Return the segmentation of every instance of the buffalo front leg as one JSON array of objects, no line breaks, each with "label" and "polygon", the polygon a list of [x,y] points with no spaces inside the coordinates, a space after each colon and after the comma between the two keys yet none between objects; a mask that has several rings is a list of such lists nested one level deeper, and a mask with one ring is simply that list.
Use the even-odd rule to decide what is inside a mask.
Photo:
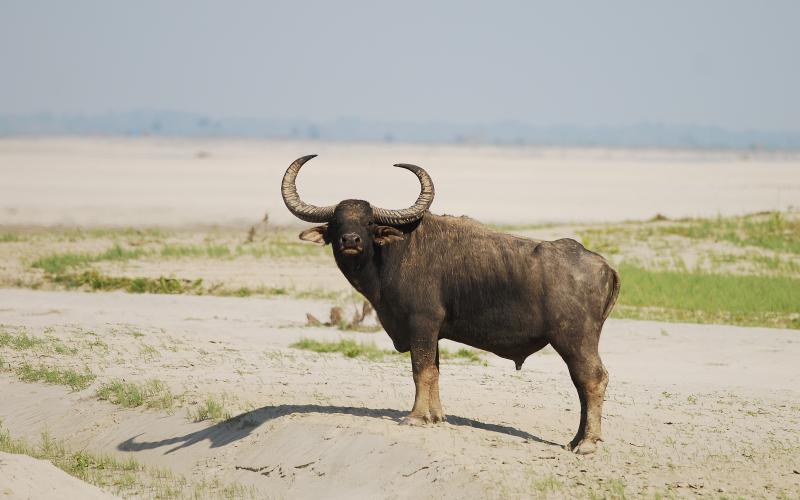
[{"label": "buffalo front leg", "polygon": [[429,387],[429,409],[432,423],[445,422],[446,418],[443,411],[440,399],[439,382],[440,375],[439,368],[439,356],[438,341],[437,343],[435,365],[435,377]]},{"label": "buffalo front leg", "polygon": [[439,394],[439,368],[438,331],[425,329],[426,334],[417,336],[410,344],[413,377],[415,385],[415,399],[411,413],[401,420],[401,424],[412,425],[423,425],[429,423],[437,423],[445,420]]}]

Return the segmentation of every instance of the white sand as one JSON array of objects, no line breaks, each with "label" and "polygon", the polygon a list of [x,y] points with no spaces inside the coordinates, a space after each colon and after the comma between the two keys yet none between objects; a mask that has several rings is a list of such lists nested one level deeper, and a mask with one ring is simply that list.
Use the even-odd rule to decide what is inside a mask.
[{"label": "white sand", "polygon": [[279,193],[280,180],[288,164],[300,155],[319,153],[299,177],[300,194],[312,204],[327,204],[350,198],[362,198],[389,209],[410,206],[419,191],[415,176],[390,166],[401,161],[426,167],[435,181],[437,196],[432,209],[436,213],[464,214],[489,222],[611,221],[648,218],[658,213],[672,217],[730,215],[800,206],[800,153],[767,153],[487,147],[436,145],[349,144],[315,142],[137,139],[4,139],[0,141],[0,224],[134,225],[247,224],[255,222],[266,212],[277,223],[295,223],[283,205]]}]

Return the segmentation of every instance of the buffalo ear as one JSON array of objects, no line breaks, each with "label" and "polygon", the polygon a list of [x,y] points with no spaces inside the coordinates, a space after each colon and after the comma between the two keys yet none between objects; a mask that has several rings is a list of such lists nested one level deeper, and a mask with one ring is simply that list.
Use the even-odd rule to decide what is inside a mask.
[{"label": "buffalo ear", "polygon": [[299,237],[301,240],[308,241],[319,244],[324,245],[330,242],[327,237],[328,224],[318,226],[307,229],[300,233]]},{"label": "buffalo ear", "polygon": [[404,239],[404,235],[403,232],[395,228],[388,226],[377,226],[374,231],[374,240],[377,245],[381,246]]}]

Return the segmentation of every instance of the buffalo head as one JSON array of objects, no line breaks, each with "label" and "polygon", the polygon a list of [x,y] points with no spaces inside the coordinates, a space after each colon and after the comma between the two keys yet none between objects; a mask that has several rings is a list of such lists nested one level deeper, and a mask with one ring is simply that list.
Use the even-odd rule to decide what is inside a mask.
[{"label": "buffalo head", "polygon": [[398,210],[389,210],[372,206],[368,201],[348,199],[334,205],[319,207],[305,203],[300,199],[296,186],[296,178],[302,166],[317,155],[310,155],[299,158],[290,165],[284,176],[281,189],[283,199],[287,207],[295,216],[304,221],[324,224],[303,231],[300,235],[301,239],[321,244],[332,244],[336,256],[348,258],[371,256],[374,250],[373,245],[382,246],[403,239],[403,232],[395,227],[412,223],[420,219],[432,203],[434,196],[434,187],[430,176],[420,167],[408,164],[396,164],[395,166],[409,170],[417,176],[421,185],[421,192],[416,202],[409,208]]}]

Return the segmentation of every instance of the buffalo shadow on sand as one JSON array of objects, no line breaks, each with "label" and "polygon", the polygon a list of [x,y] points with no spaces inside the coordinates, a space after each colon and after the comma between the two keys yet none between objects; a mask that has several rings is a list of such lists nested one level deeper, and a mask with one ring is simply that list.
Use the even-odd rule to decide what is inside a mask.
[{"label": "buffalo shadow on sand", "polygon": [[[406,412],[387,408],[380,409],[340,406],[330,406],[311,404],[285,405],[267,406],[241,414],[208,427],[185,435],[151,442],[136,442],[135,440],[140,434],[121,442],[116,448],[121,451],[139,451],[158,448],[170,445],[176,445],[164,453],[165,455],[208,439],[211,443],[211,448],[221,447],[246,437],[256,428],[268,421],[288,415],[317,413],[324,414],[346,414],[359,417],[389,418],[397,422],[408,413]],[[510,426],[485,423],[462,417],[447,415],[447,422],[452,425],[470,427],[503,434],[553,446],[561,447],[561,445]]]}]

